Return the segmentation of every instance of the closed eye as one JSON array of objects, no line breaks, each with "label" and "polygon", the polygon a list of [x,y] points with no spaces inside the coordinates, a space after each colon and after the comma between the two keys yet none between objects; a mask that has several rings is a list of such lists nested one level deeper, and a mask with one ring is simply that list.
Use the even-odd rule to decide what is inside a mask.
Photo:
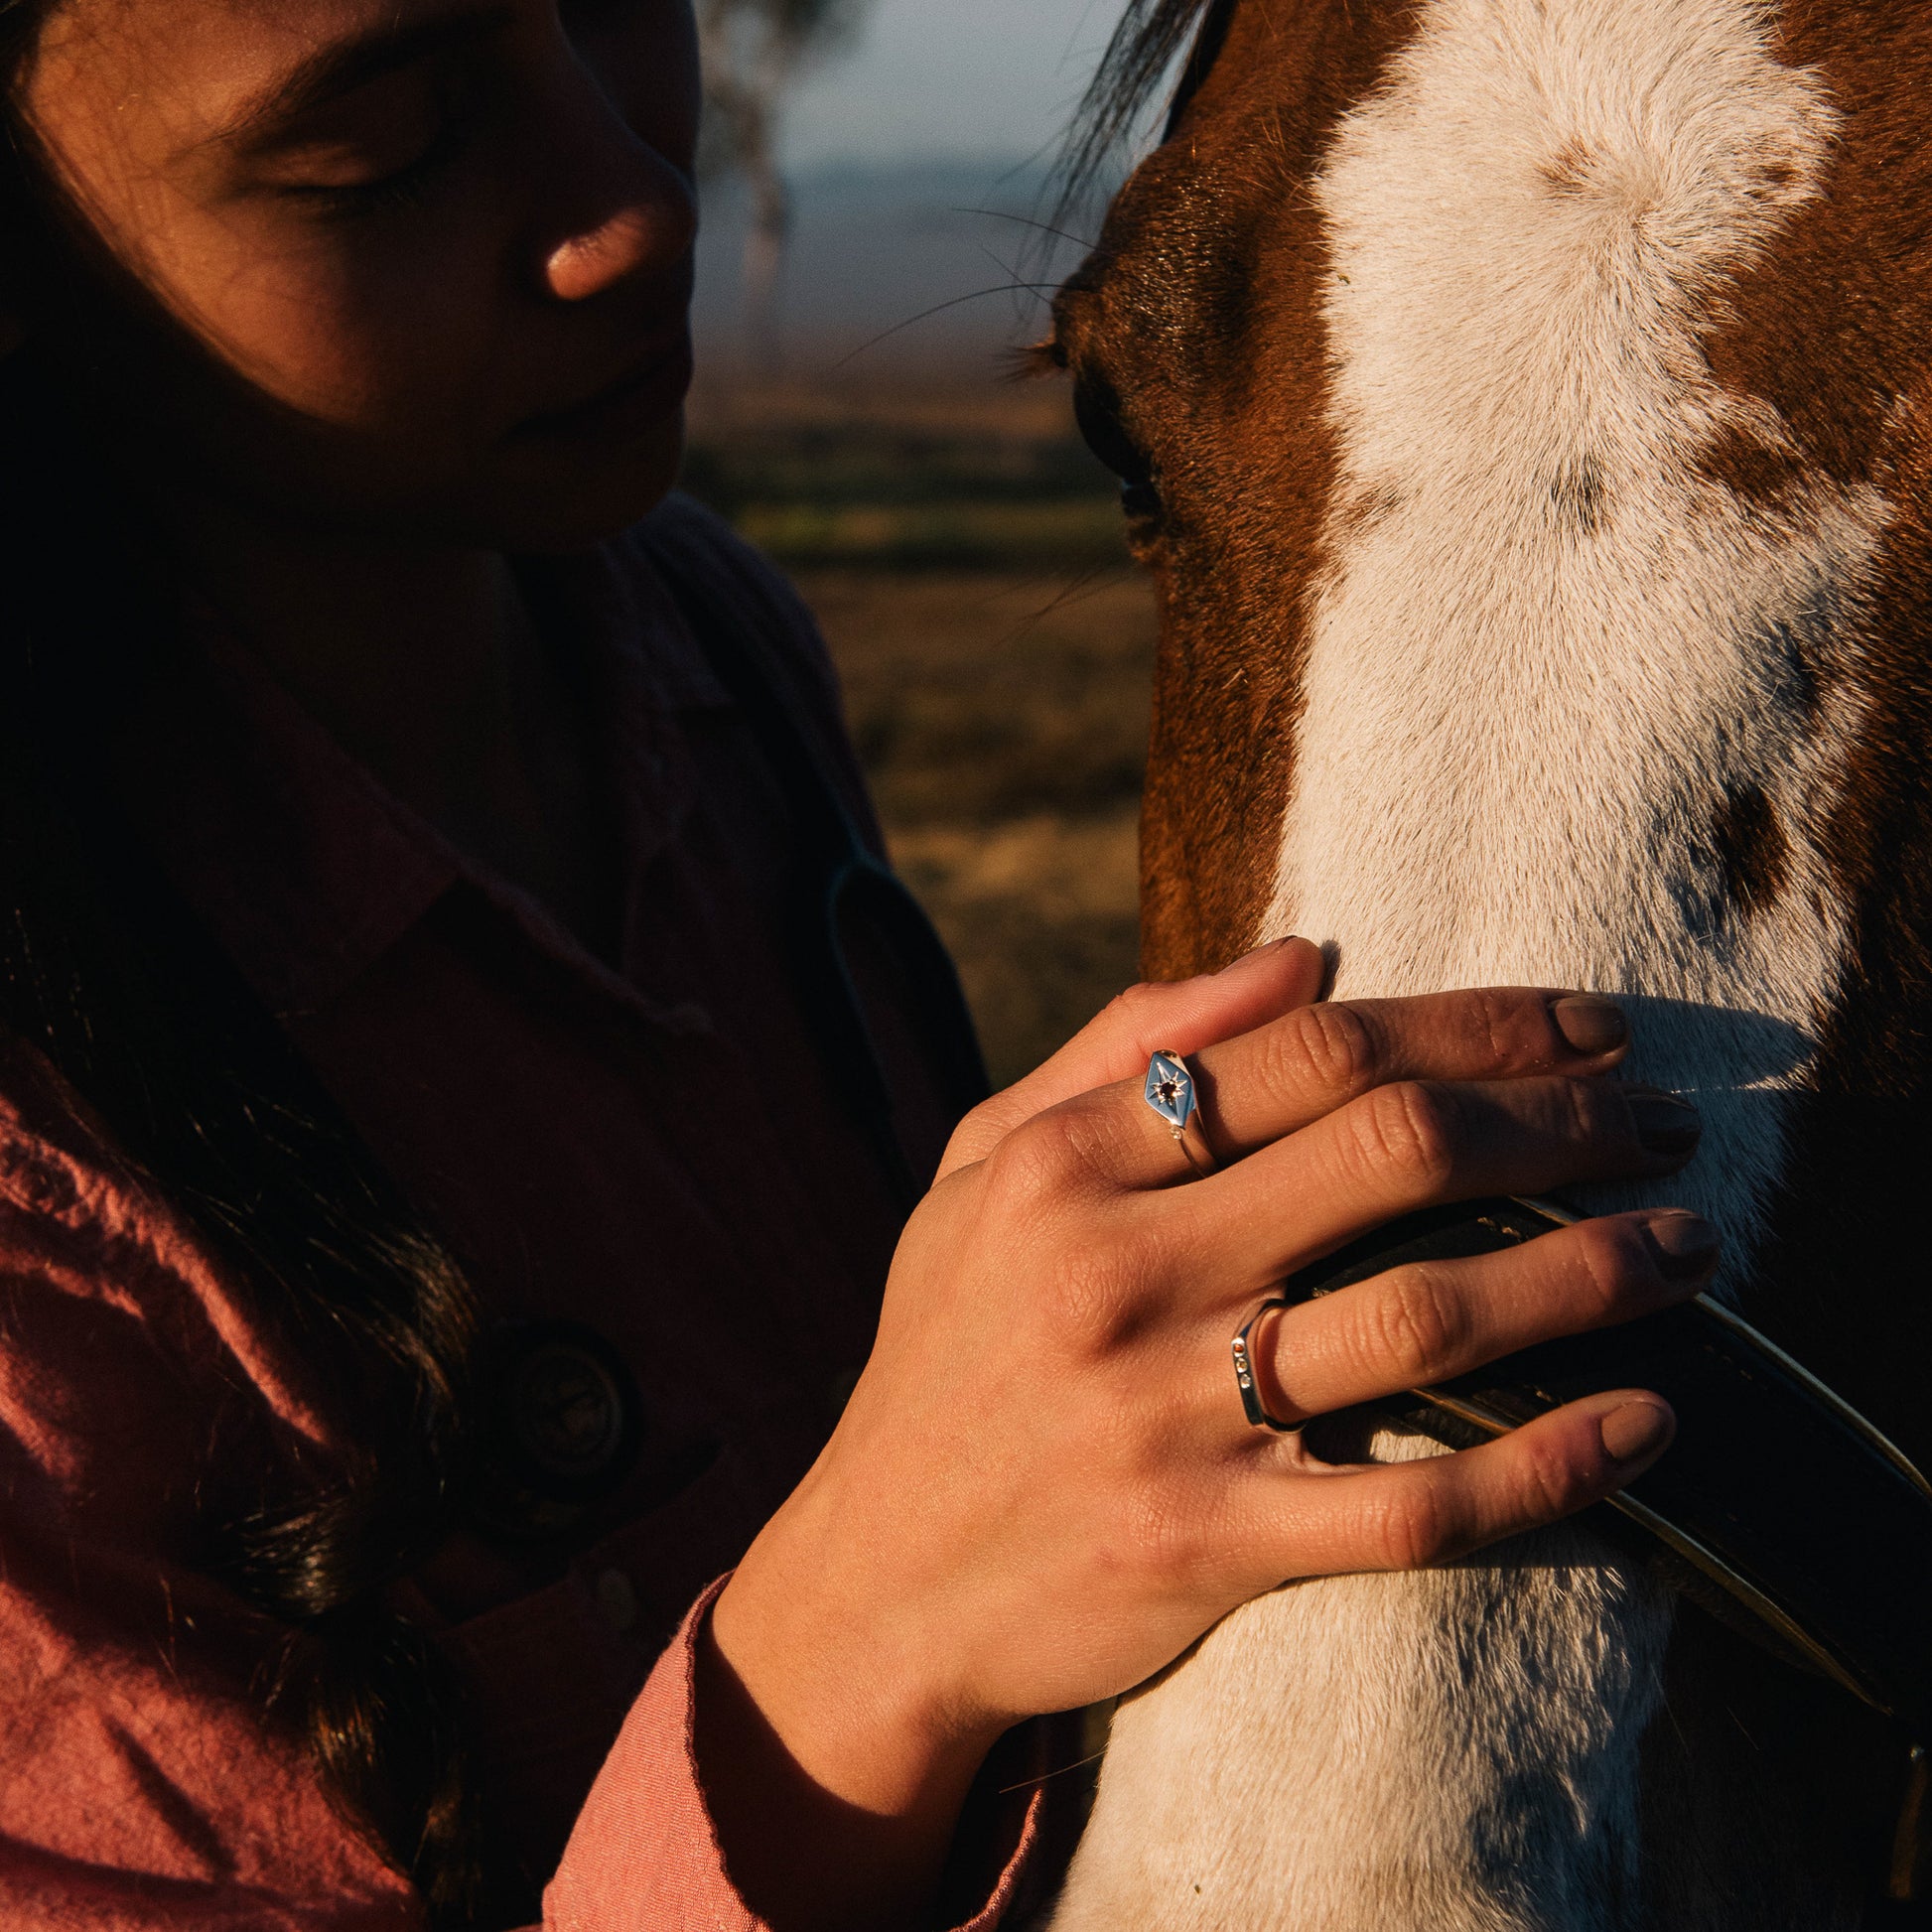
[{"label": "closed eye", "polygon": [[283,195],[306,203],[325,212],[347,216],[418,205],[439,173],[462,154],[472,130],[467,118],[454,117],[431,135],[415,157],[371,179],[324,180],[287,183],[279,189]]},{"label": "closed eye", "polygon": [[232,139],[250,186],[313,206],[325,213],[354,214],[418,200],[444,166],[457,159],[477,125],[484,100],[493,47],[505,31],[505,16],[495,11],[465,16],[435,35],[407,34],[340,52],[313,77],[289,82],[278,99],[248,115]]}]

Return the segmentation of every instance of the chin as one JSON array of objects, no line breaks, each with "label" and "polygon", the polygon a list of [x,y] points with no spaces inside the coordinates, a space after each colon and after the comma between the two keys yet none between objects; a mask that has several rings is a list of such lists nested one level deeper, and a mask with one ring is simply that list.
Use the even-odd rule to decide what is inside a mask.
[{"label": "chin", "polygon": [[655,508],[674,488],[684,459],[682,412],[667,433],[650,439],[648,445],[624,451],[586,451],[575,457],[517,466],[518,474],[502,480],[481,521],[487,525],[491,547],[529,554],[563,553],[591,548],[620,534]]}]

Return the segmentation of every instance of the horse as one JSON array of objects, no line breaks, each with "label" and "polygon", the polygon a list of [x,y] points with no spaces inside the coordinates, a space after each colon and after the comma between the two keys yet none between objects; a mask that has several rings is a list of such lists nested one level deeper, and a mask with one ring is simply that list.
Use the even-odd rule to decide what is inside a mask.
[{"label": "horse", "polygon": [[[1917,1290],[1932,1079],[1932,9],[1895,0],[1135,0],[1096,86],[1105,129],[1124,127],[1180,61],[1166,132],[1113,202],[1093,251],[1058,292],[1040,363],[1069,372],[1086,439],[1122,482],[1131,547],[1153,576],[1163,619],[1143,840],[1145,973],[1166,980],[1213,969],[1290,930],[1323,944],[1341,1000],[1498,982],[1613,993],[1633,1016],[1631,1076],[1695,1096],[1706,1130],[1694,1167],[1665,1186],[1592,1192],[1587,1209],[1673,1198],[1723,1227],[1728,1259],[1715,1292],[1932,1466],[1932,1299]],[[1586,1520],[1432,1573],[1296,1583],[1243,1607],[1116,1711],[1090,1817],[1049,1924],[1062,1932],[1847,1932],[1863,1924],[1905,1777],[1895,1737],[1856,1701],[1679,1595],[1631,1544]],[[1438,1446],[1372,1417],[1338,1419],[1323,1453],[1432,1454]]]}]

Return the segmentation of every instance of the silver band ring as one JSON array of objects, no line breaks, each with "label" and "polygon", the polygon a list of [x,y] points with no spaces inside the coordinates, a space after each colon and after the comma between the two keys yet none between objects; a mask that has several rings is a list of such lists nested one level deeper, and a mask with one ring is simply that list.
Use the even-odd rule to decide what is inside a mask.
[{"label": "silver band ring", "polygon": [[1279,1434],[1299,1434],[1304,1425],[1283,1423],[1267,1412],[1259,1392],[1251,1344],[1252,1333],[1269,1314],[1289,1310],[1294,1305],[1286,1299],[1272,1298],[1263,1304],[1237,1333],[1232,1342],[1232,1356],[1245,1416],[1251,1427],[1268,1429]]},{"label": "silver band ring", "polygon": [[1206,1178],[1217,1171],[1220,1165],[1208,1143],[1200,1117],[1197,1081],[1180,1054],[1165,1049],[1152,1055],[1144,1089],[1145,1102],[1166,1122],[1172,1136],[1196,1178]]}]

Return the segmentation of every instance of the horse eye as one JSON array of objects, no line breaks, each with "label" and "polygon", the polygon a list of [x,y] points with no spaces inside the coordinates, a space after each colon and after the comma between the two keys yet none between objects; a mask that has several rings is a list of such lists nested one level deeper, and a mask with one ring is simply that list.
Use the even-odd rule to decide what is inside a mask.
[{"label": "horse eye", "polygon": [[1093,455],[1122,481],[1123,506],[1129,515],[1137,517],[1159,513],[1159,494],[1150,458],[1135,444],[1121,423],[1117,395],[1100,378],[1084,375],[1076,386],[1074,396],[1075,419],[1082,436]]}]

